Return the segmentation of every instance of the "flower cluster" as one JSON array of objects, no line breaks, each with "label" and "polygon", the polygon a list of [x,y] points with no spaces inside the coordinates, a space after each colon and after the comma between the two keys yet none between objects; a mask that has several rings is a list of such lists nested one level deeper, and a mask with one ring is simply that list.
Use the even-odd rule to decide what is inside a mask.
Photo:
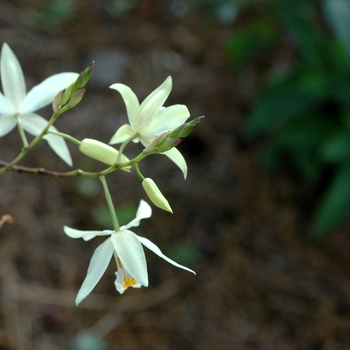
[{"label": "flower cluster", "polygon": [[[120,227],[105,177],[118,170],[134,171],[140,179],[145,193],[155,206],[168,212],[173,213],[171,206],[154,181],[140,172],[139,163],[153,153],[166,155],[182,172],[185,179],[187,175],[187,165],[183,156],[176,147],[184,137],[191,133],[202,117],[189,121],[190,113],[185,105],[163,106],[172,89],[172,80],[170,76],[140,104],[136,95],[128,86],[121,84],[114,84],[109,87],[119,92],[126,106],[128,123],[123,125],[112,135],[109,144],[89,138],[78,140],[72,136],[58,131],[53,125],[59,116],[79,103],[83,96],[93,68],[93,63],[80,73],[67,72],[53,75],[27,92],[22,68],[11,48],[5,42],[1,51],[0,66],[2,89],[3,93],[0,93],[0,137],[5,136],[17,126],[23,145],[22,150],[15,159],[0,168],[0,175],[8,171],[16,169],[17,165],[41,139],[45,139],[53,151],[70,166],[74,165],[66,141],[70,141],[77,146],[81,153],[107,166],[103,171],[89,172],[79,169],[64,173],[60,173],[39,168],[21,168],[21,171],[35,174],[44,174],[59,177],[85,176],[99,179],[102,184],[114,229],[99,231],[83,231],[64,226],[65,235],[75,239],[81,238],[87,242],[97,236],[109,236],[106,240],[96,248],[91,259],[86,276],[76,298],[77,305],[90,294],[103,275],[113,257],[117,265],[115,288],[121,294],[130,287],[138,288],[149,284],[146,260],[143,247],[146,247],[163,259],[175,266],[193,273],[194,271],[177,263],[162,253],[158,246],[146,238],[135,234],[130,228],[139,226],[142,219],[150,218],[152,214],[151,206],[144,200],[140,201],[135,218],[126,225]],[[142,151],[134,158],[128,158],[124,151],[131,142],[143,144]],[[34,112],[52,103],[53,115],[47,120]],[[26,133],[31,134],[35,138],[29,142]],[[110,145],[121,144],[118,150]]]}]

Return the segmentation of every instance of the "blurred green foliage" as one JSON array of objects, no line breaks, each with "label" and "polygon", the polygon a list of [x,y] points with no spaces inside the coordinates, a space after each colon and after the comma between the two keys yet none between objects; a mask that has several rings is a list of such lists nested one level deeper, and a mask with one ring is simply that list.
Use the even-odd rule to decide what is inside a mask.
[{"label": "blurred green foliage", "polygon": [[320,182],[325,172],[331,170],[332,177],[315,212],[312,229],[317,236],[321,236],[341,223],[350,212],[350,0],[324,0],[320,2],[305,0],[270,0],[265,3],[269,10],[233,34],[226,44],[226,49],[236,68],[244,68],[263,50],[268,50],[280,46],[287,41],[293,48],[292,58],[282,67],[274,67],[266,76],[264,85],[246,125],[246,130],[249,135],[266,135],[270,141],[265,153],[264,162],[270,170],[276,169],[286,154],[291,158],[294,166],[305,179],[314,183]]},{"label": "blurred green foliage", "polygon": [[[127,224],[134,219],[137,208],[133,203],[126,202],[114,208],[116,212],[118,219],[120,227]],[[100,206],[95,206],[92,211],[92,217],[94,221],[102,227],[106,229],[112,229],[113,226],[111,216],[108,208],[105,204]]]},{"label": "blurred green foliage", "polygon": [[69,344],[66,345],[62,348],[65,350],[106,350],[106,345],[103,339],[99,336],[88,330],[83,330],[75,336],[74,340]]},{"label": "blurred green foliage", "polygon": [[21,17],[23,23],[32,27],[48,32],[54,29],[62,24],[72,18],[77,8],[77,4],[75,0],[49,0],[40,7],[36,7],[33,5],[29,5],[22,8]]}]

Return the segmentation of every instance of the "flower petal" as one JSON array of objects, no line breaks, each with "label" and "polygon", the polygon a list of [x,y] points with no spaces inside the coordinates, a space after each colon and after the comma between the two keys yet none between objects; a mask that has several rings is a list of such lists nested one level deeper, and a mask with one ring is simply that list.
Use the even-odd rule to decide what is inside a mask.
[{"label": "flower petal", "polygon": [[138,112],[139,106],[139,102],[137,97],[130,87],[126,86],[127,85],[117,83],[110,86],[110,88],[115,90],[119,92],[121,95],[124,101],[127,111],[128,119],[131,126],[134,127],[135,119],[136,116]]},{"label": "flower petal", "polygon": [[2,47],[1,54],[1,61],[0,65],[1,69],[1,78],[3,91],[6,98],[10,101],[14,108],[18,109],[25,96],[26,92],[26,88],[25,83],[23,72],[20,64],[17,58],[7,43],[4,43]]},{"label": "flower petal", "polygon": [[196,274],[194,271],[188,268],[177,263],[163,254],[159,248],[158,246],[157,246],[152,242],[146,238],[145,237],[137,236],[138,240],[145,246],[152,251],[157,255],[165,260],[171,264],[177,267],[193,273]]},{"label": "flower petal", "polygon": [[130,228],[131,227],[138,227],[140,224],[140,220],[148,218],[150,218],[152,214],[152,210],[151,206],[146,202],[147,201],[141,200],[138,207],[135,219],[134,219],[126,225],[123,226],[119,229],[124,230],[126,230]]},{"label": "flower petal", "polygon": [[[48,121],[42,117],[34,113],[30,113],[21,115],[22,124],[25,131],[35,136],[39,135],[44,129],[47,125]],[[44,136],[52,150],[64,161],[70,166],[72,166],[72,161],[69,150],[65,141],[62,137],[56,135],[48,134]],[[50,130],[57,131],[57,130],[54,126],[50,126]]]},{"label": "flower petal", "polygon": [[119,128],[113,136],[110,141],[109,144],[114,144],[121,143],[127,139],[135,134],[135,132],[134,132],[129,124],[125,124],[120,127]]},{"label": "flower petal", "polygon": [[160,110],[171,91],[172,87],[172,80],[169,76],[165,81],[144,100],[140,106],[139,112],[137,116],[137,120],[135,120],[135,125],[133,126],[134,130],[140,134],[144,134],[144,130],[148,129],[148,126],[152,121]]},{"label": "flower petal", "polygon": [[86,231],[78,230],[71,228],[67,226],[64,226],[63,230],[68,236],[75,239],[78,238],[82,238],[86,241],[90,240],[96,237],[97,236],[103,236],[110,235],[115,231],[110,230],[98,231]]},{"label": "flower petal", "polygon": [[76,306],[84,299],[89,295],[99,281],[106,270],[109,264],[113,254],[114,248],[110,238],[104,242],[96,248],[90,261],[88,269],[87,274],[79,291],[76,298]]},{"label": "flower petal", "polygon": [[79,74],[70,72],[66,72],[53,75],[47,78],[42,82],[34,87],[28,92],[20,106],[21,113],[28,113],[33,112],[50,104],[58,93],[66,88],[70,85],[75,82]]},{"label": "flower petal", "polygon": [[122,265],[118,257],[116,257],[117,269],[116,275],[115,286],[116,290],[121,294],[122,294],[130,287],[135,288],[139,288],[143,286],[137,281],[134,278],[130,277],[128,273]]},{"label": "flower petal", "polygon": [[16,113],[14,112],[16,112],[11,103],[1,92],[0,95],[0,114],[6,114],[11,115]]},{"label": "flower petal", "polygon": [[143,132],[144,137],[154,137],[165,132],[173,130],[181,125],[186,122],[186,120],[190,117],[190,113],[185,105],[173,105],[160,110],[156,116],[148,126]]},{"label": "flower petal", "polygon": [[136,235],[133,232],[126,230],[115,232],[111,237],[111,240],[117,255],[120,260],[122,264],[130,275],[134,279],[141,284],[146,287],[148,286],[148,277],[146,260],[142,246]]},{"label": "flower petal", "polygon": [[1,137],[7,134],[14,129],[17,124],[17,120],[15,116],[13,115],[4,115],[0,116],[0,137]]},{"label": "flower petal", "polygon": [[186,161],[182,155],[179,150],[174,147],[168,151],[160,154],[162,154],[166,156],[173,162],[178,166],[183,173],[185,179],[186,179],[188,170]]},{"label": "flower petal", "polygon": [[[65,141],[62,137],[55,135],[51,134],[47,134],[49,135],[44,136],[52,150],[68,165],[72,167],[73,166],[73,162],[67,145]],[[50,130],[57,131],[57,129],[51,126]]]}]

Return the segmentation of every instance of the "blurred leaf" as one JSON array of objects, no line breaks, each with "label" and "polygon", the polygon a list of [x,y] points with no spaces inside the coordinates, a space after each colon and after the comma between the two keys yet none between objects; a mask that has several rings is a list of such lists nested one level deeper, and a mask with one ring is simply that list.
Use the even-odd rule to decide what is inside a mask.
[{"label": "blurred leaf", "polygon": [[95,198],[100,192],[101,188],[100,183],[96,179],[84,177],[79,177],[75,179],[75,185],[78,192],[83,196],[87,198]]},{"label": "blurred leaf", "polygon": [[323,12],[325,17],[329,24],[332,28],[339,39],[347,50],[350,53],[350,0],[323,0],[322,4],[323,6]]},{"label": "blurred leaf", "polygon": [[216,12],[216,16],[219,22],[226,25],[232,24],[235,20],[239,12],[239,10],[241,6],[245,1],[246,0],[224,0],[219,4],[217,9]]},{"label": "blurred leaf", "polygon": [[[137,208],[134,204],[128,203],[127,202],[115,208],[120,227],[128,223],[135,218],[135,215]],[[92,211],[92,216],[94,221],[102,227],[108,229],[106,228],[112,229],[113,226],[108,207],[105,205],[95,207]]]},{"label": "blurred leaf", "polygon": [[46,2],[46,6],[39,10],[33,7],[24,7],[21,14],[22,19],[24,23],[33,27],[43,29],[47,31],[51,30],[54,27],[66,21],[72,17],[76,9],[76,0],[51,0]]},{"label": "blurred leaf", "polygon": [[323,144],[321,150],[323,158],[325,161],[333,163],[340,163],[350,161],[350,135],[349,131],[344,133],[343,130]]},{"label": "blurred leaf", "polygon": [[275,169],[280,161],[280,157],[284,152],[288,152],[301,174],[309,180],[314,181],[318,179],[323,167],[322,165],[319,148],[329,137],[330,134],[334,134],[338,130],[332,121],[319,115],[302,115],[285,126],[286,127],[278,132],[268,148],[264,157],[264,163],[271,168],[269,170]]},{"label": "blurred leaf", "polygon": [[102,227],[106,229],[112,229],[113,226],[108,207],[105,205],[101,206],[97,206],[92,209],[92,217],[94,221]]},{"label": "blurred leaf", "polygon": [[79,333],[78,333],[72,343],[64,347],[64,350],[106,350],[106,345],[103,339],[96,335],[90,331],[83,331]]},{"label": "blurred leaf", "polygon": [[271,20],[264,19],[255,21],[252,25],[244,27],[241,31],[236,32],[231,38],[227,40],[225,47],[228,54],[238,68],[241,68],[248,63],[251,58],[263,48],[268,46],[275,42],[277,38],[277,30],[274,24]]},{"label": "blurred leaf", "polygon": [[195,262],[200,258],[200,254],[197,248],[193,246],[183,245],[177,245],[172,248],[172,249],[170,253],[171,258],[180,264],[182,264],[186,266],[189,266]]},{"label": "blurred leaf", "polygon": [[295,42],[298,52],[306,63],[307,64],[314,67],[323,65],[324,61],[324,54],[328,52],[325,47],[327,43],[326,39],[317,26],[315,26],[316,12],[314,5],[308,0],[296,0],[292,1],[288,0],[272,0],[272,7],[279,18],[291,34]]},{"label": "blurred leaf", "polygon": [[316,211],[313,223],[313,231],[315,236],[322,237],[330,230],[336,227],[340,222],[344,220],[350,209],[350,163],[346,163],[341,166],[335,176],[333,181],[324,196]]},{"label": "blurred leaf", "polygon": [[262,94],[246,125],[246,130],[249,134],[253,135],[260,132],[275,130],[291,119],[299,116],[313,109],[317,106],[324,96],[327,84],[327,76],[325,72],[321,70],[316,69],[314,70],[305,70],[293,72],[281,78],[277,82],[272,81]]},{"label": "blurred leaf", "polygon": [[125,202],[117,207],[116,208],[116,212],[117,216],[120,226],[125,225],[135,218],[137,207],[136,205],[132,203]]},{"label": "blurred leaf", "polygon": [[107,11],[113,16],[119,18],[124,16],[128,14],[137,4],[138,0],[110,0],[109,2],[108,0],[106,7],[107,7]]}]

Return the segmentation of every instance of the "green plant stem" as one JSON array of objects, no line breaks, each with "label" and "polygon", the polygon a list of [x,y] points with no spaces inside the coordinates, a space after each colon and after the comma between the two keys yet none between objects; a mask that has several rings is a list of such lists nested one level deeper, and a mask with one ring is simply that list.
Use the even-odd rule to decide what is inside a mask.
[{"label": "green plant stem", "polygon": [[[115,164],[101,171],[97,172],[90,172],[84,171],[80,169],[76,169],[68,172],[60,172],[48,170],[44,168],[34,168],[21,166],[15,164],[23,158],[26,154],[22,155],[23,151],[11,162],[8,162],[0,160],[0,175],[5,173],[9,171],[13,171],[21,173],[25,173],[50,176],[58,178],[83,177],[98,178],[107,175],[120,169],[132,166],[136,166],[142,160],[149,155],[142,152],[137,156],[133,159],[127,162]],[[31,143],[28,147],[29,147],[33,144]]]},{"label": "green plant stem", "polygon": [[119,152],[116,163],[120,163],[121,162],[121,158],[124,150],[127,145],[134,139],[137,137],[137,134],[134,134],[122,143],[119,149]]},{"label": "green plant stem", "polygon": [[54,135],[59,136],[77,145],[78,147],[81,143],[81,141],[75,138],[70,135],[61,132],[53,131],[49,130],[48,133]]},{"label": "green plant stem", "polygon": [[113,203],[108,187],[106,180],[104,176],[101,176],[100,179],[102,183],[105,195],[106,201],[108,206],[112,221],[114,230],[117,232],[120,228],[119,224],[115,210]]},{"label": "green plant stem", "polygon": [[139,168],[138,163],[135,163],[134,165],[135,171],[138,176],[141,180],[142,182],[145,178],[141,172]]},{"label": "green plant stem", "polygon": [[17,118],[18,122],[17,120],[17,127],[21,138],[23,143],[23,148],[27,148],[28,146],[28,141],[25,134],[20,118]]}]

